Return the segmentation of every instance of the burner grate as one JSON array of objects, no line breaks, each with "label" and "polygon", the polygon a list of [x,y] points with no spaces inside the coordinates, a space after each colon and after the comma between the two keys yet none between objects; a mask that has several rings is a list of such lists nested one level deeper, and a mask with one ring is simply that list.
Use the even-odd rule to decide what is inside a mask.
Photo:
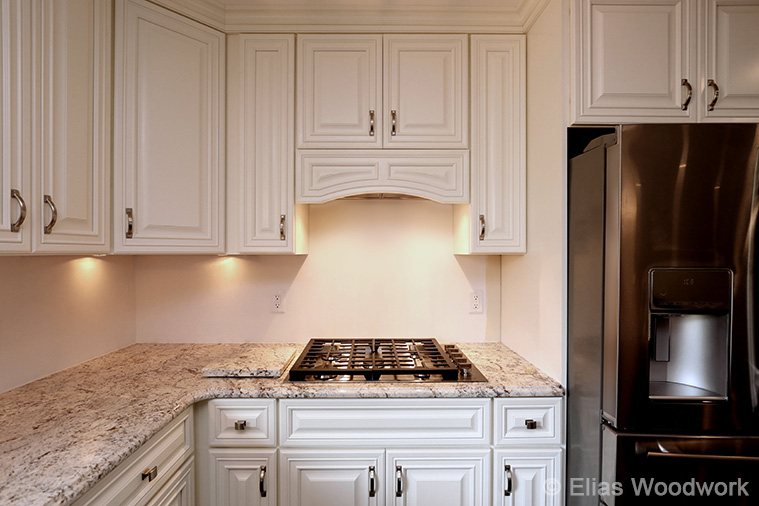
[{"label": "burner grate", "polygon": [[[414,375],[411,377],[424,378],[432,375],[444,381],[454,381],[459,379],[461,360],[448,349],[449,345],[444,348],[433,338],[336,338],[334,339],[312,339],[291,369],[290,380],[301,381],[312,378],[319,379],[329,378],[335,376],[363,376],[365,380],[377,381],[383,376],[391,376]],[[464,356],[463,360],[471,367]]]}]

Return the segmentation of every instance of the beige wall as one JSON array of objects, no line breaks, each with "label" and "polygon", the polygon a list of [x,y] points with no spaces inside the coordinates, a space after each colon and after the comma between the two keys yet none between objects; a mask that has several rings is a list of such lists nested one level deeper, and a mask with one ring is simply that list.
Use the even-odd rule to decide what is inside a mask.
[{"label": "beige wall", "polygon": [[502,341],[554,378],[561,380],[563,372],[563,283],[565,191],[562,68],[562,0],[551,0],[539,19],[527,34],[527,186],[528,190],[527,203],[527,255],[502,258]]},{"label": "beige wall", "polygon": [[135,342],[135,316],[133,260],[129,257],[0,257],[0,376],[0,393],[7,390]]},{"label": "beige wall", "polygon": [[[500,322],[500,265],[497,257],[458,257],[453,255],[452,206],[425,201],[341,201],[311,206],[308,256],[264,256],[210,257],[152,256],[135,258],[137,313],[137,340],[143,342],[266,341],[305,341],[312,337],[341,336],[430,336],[445,341],[498,341]],[[485,313],[469,314],[469,293],[474,290],[487,292]],[[285,313],[271,313],[271,300],[274,290],[283,290]]]}]

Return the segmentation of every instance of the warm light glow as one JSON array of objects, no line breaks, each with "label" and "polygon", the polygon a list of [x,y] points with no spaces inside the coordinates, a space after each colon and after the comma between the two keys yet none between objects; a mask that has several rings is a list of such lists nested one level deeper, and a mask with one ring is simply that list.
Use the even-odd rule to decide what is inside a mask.
[{"label": "warm light glow", "polygon": [[88,290],[94,287],[99,282],[102,277],[102,260],[93,256],[87,256],[72,260],[73,268],[71,273],[74,279],[74,284],[84,290]]},{"label": "warm light glow", "polygon": [[220,256],[212,263],[213,268],[221,280],[227,281],[234,280],[240,273],[242,266],[242,260],[235,256]]}]

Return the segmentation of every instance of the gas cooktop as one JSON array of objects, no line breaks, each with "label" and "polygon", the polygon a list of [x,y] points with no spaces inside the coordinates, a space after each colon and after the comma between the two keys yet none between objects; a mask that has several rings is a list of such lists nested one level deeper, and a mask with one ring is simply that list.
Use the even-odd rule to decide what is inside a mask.
[{"label": "gas cooktop", "polygon": [[353,381],[423,382],[483,382],[488,381],[484,376],[454,344],[441,345],[433,338],[335,338],[333,339],[311,339],[289,372],[289,380],[294,381],[334,381],[338,382]]}]

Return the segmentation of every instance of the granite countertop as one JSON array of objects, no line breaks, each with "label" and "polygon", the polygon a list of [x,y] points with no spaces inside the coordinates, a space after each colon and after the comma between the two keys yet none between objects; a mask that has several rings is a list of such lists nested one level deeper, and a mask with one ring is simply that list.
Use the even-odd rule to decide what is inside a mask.
[{"label": "granite countertop", "polygon": [[488,379],[487,383],[448,384],[438,383],[417,384],[363,383],[352,384],[290,383],[285,373],[279,378],[206,378],[200,372],[210,365],[222,363],[239,351],[251,352],[249,344],[136,344],[46,377],[0,395],[0,504],[32,506],[63,505],[72,503],[187,407],[200,400],[224,397],[294,398],[513,397],[538,396],[560,396],[565,393],[561,386],[504,345],[497,343],[461,343],[460,348]]}]

